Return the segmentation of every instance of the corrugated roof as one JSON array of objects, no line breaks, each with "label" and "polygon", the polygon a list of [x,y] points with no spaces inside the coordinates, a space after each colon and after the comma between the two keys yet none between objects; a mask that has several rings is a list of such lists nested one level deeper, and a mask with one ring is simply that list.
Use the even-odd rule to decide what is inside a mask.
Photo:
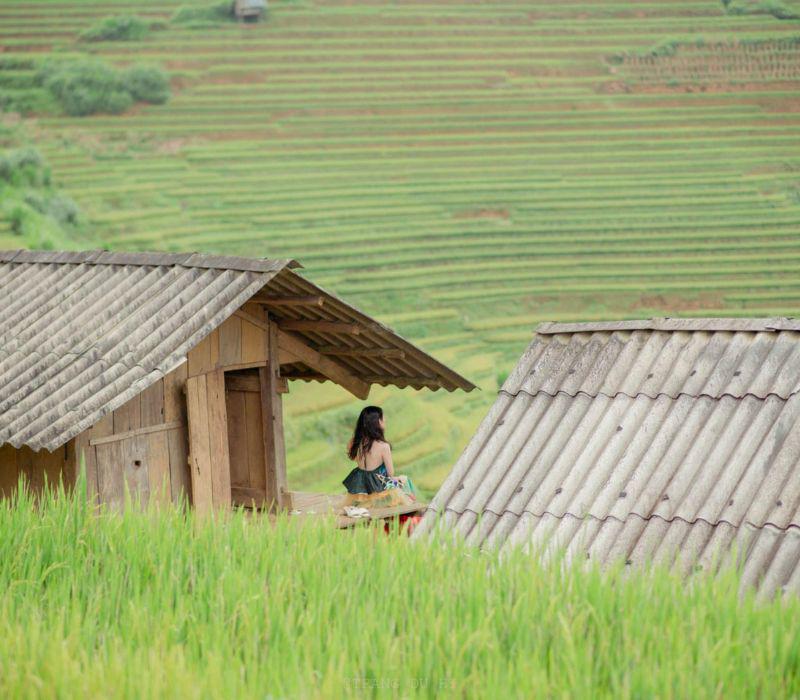
[{"label": "corrugated roof", "polygon": [[[291,260],[267,260],[196,254],[32,251],[0,251],[0,443],[54,450],[172,370],[196,344],[268,284],[271,296],[298,291],[326,296],[324,306],[273,308],[279,318],[315,319],[319,317],[349,320],[363,329],[357,342],[370,347],[398,348],[402,359],[346,357],[335,358],[369,383],[473,389],[472,384],[380,324],[290,271],[299,264]],[[295,332],[313,347],[323,342],[329,349],[348,348],[352,343],[349,334],[320,336],[312,332]],[[309,370],[300,365],[287,368],[290,376]]]},{"label": "corrugated roof", "polygon": [[765,574],[764,586],[800,589],[800,573],[795,574],[800,553],[800,334],[793,330],[765,330],[773,320],[699,319],[676,323],[671,331],[656,322],[626,322],[625,329],[606,324],[549,324],[537,335],[500,391],[496,401],[431,504],[416,537],[429,530],[440,512],[444,524],[477,545],[564,546],[602,564],[620,556],[633,563],[670,556],[687,572],[709,560],[711,547],[737,540],[745,549],[746,583]]},{"label": "corrugated roof", "polygon": [[717,398],[726,395],[740,398],[749,395],[763,398],[770,395],[787,398],[800,388],[800,331],[637,330],[591,330],[553,335],[537,334],[520,361],[503,386],[503,390],[512,394],[523,392],[533,395],[541,392],[553,395],[559,393],[615,396],[621,394],[632,396],[706,396]]}]

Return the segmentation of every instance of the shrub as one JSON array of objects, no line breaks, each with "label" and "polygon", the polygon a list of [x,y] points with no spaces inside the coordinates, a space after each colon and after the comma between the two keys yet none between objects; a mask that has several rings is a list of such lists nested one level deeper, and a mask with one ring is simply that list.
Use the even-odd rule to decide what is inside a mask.
[{"label": "shrub", "polygon": [[112,68],[98,60],[85,59],[59,65],[48,61],[40,70],[39,75],[43,85],[48,88],[59,101],[70,116],[82,116],[98,112],[119,113],[130,107],[133,101],[120,74]]},{"label": "shrub", "polygon": [[124,77],[125,85],[134,100],[157,104],[163,104],[168,100],[170,95],[169,85],[166,75],[160,68],[140,65],[132,67],[125,72]]},{"label": "shrub", "polygon": [[26,185],[40,186],[50,184],[50,172],[38,150],[30,146],[10,151],[0,156],[0,179],[15,186]]},{"label": "shrub", "polygon": [[143,39],[148,33],[148,23],[140,17],[133,15],[120,15],[104,18],[79,34],[81,41],[127,41]]},{"label": "shrub", "polygon": [[33,113],[43,113],[55,111],[56,106],[53,97],[48,91],[41,88],[32,88],[13,90],[4,90],[0,92],[0,110],[7,112],[16,112],[22,115],[26,116]]},{"label": "shrub", "polygon": [[218,22],[229,21],[234,19],[231,2],[222,0],[222,2],[218,2],[203,6],[198,7],[190,6],[181,6],[174,13],[171,19],[172,22],[182,24],[200,22]]}]

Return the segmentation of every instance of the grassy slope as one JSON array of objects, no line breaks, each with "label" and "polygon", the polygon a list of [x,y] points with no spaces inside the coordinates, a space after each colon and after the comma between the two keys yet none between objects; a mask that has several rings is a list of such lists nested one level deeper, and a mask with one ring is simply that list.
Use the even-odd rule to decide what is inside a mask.
[{"label": "grassy slope", "polygon": [[[727,16],[713,0],[626,3],[607,0],[568,2],[292,2],[275,0],[266,24],[195,30],[170,28],[138,43],[105,43],[92,48],[115,63],[158,60],[175,75],[176,96],[164,107],[137,107],[130,114],[79,119],[48,117],[29,122],[61,188],[79,202],[102,239],[116,248],[193,249],[250,255],[292,256],[302,260],[310,277],[390,324],[483,386],[484,392],[467,396],[376,390],[371,398],[386,405],[400,464],[428,490],[436,488],[493,398],[498,375],[510,369],[538,320],[693,314],[794,314],[799,297],[800,62],[796,46],[773,42],[800,35],[800,23],[763,15]],[[346,468],[339,454],[357,406],[337,388],[300,385],[288,400],[291,485],[336,487]],[[124,10],[155,18],[167,17],[178,2],[35,0],[0,6],[0,41],[10,55],[56,48],[72,52],[76,33],[98,17]],[[642,53],[667,40],[704,41],[659,59],[614,61],[619,52]],[[757,51],[715,46],[715,41],[766,39]]]},{"label": "grassy slope", "polygon": [[64,499],[37,512],[26,502],[16,507],[0,501],[0,693],[4,697],[70,697],[171,698],[248,697],[277,698],[396,697],[789,698],[800,693],[800,601],[794,598],[757,607],[752,596],[737,598],[735,577],[725,573],[715,585],[704,578],[685,591],[680,581],[657,570],[652,577],[573,571],[563,577],[557,567],[543,568],[533,559],[514,553],[498,568],[495,555],[386,537],[365,527],[345,536],[323,521],[303,526],[280,519],[275,532],[237,513],[226,522],[196,522],[171,509],[161,515],[130,510],[119,518],[91,517],[85,499]]}]

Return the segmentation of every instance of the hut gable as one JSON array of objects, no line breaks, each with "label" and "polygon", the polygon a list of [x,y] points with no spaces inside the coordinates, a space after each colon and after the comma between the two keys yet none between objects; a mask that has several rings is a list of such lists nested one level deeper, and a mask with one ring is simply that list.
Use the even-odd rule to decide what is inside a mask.
[{"label": "hut gable", "polygon": [[526,352],[499,392],[498,398],[431,504],[417,535],[429,531],[440,514],[444,525],[478,545],[566,548],[567,554],[605,563],[620,559],[631,565],[662,560],[674,563],[683,573],[714,566],[717,556],[735,544],[745,556],[744,584],[760,584],[764,595],[781,587],[800,593],[800,321],[775,319],[658,319],[615,323],[541,324]]},{"label": "hut gable", "polygon": [[368,316],[297,275],[295,261],[256,259],[184,253],[57,252],[16,250],[0,252],[0,444],[53,451],[187,362],[189,376],[221,366],[252,365],[263,352],[267,317],[278,325],[282,379],[332,380],[363,398],[372,384],[471,390],[474,385]]}]

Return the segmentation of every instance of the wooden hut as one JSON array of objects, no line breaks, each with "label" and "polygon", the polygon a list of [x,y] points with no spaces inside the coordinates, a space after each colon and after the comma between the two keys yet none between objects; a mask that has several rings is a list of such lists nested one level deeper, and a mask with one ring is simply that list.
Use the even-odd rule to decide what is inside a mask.
[{"label": "wooden hut", "polygon": [[0,494],[9,495],[22,474],[34,491],[40,491],[45,479],[74,484],[80,456],[84,455],[91,498],[121,507],[126,485],[145,500],[177,501],[184,493],[197,510],[227,508],[234,504],[292,507],[292,495],[287,486],[283,428],[282,396],[290,379],[336,382],[361,400],[367,398],[371,384],[470,390],[473,384],[376,321],[297,274],[298,262],[182,253],[59,252],[15,250],[0,252]]}]

